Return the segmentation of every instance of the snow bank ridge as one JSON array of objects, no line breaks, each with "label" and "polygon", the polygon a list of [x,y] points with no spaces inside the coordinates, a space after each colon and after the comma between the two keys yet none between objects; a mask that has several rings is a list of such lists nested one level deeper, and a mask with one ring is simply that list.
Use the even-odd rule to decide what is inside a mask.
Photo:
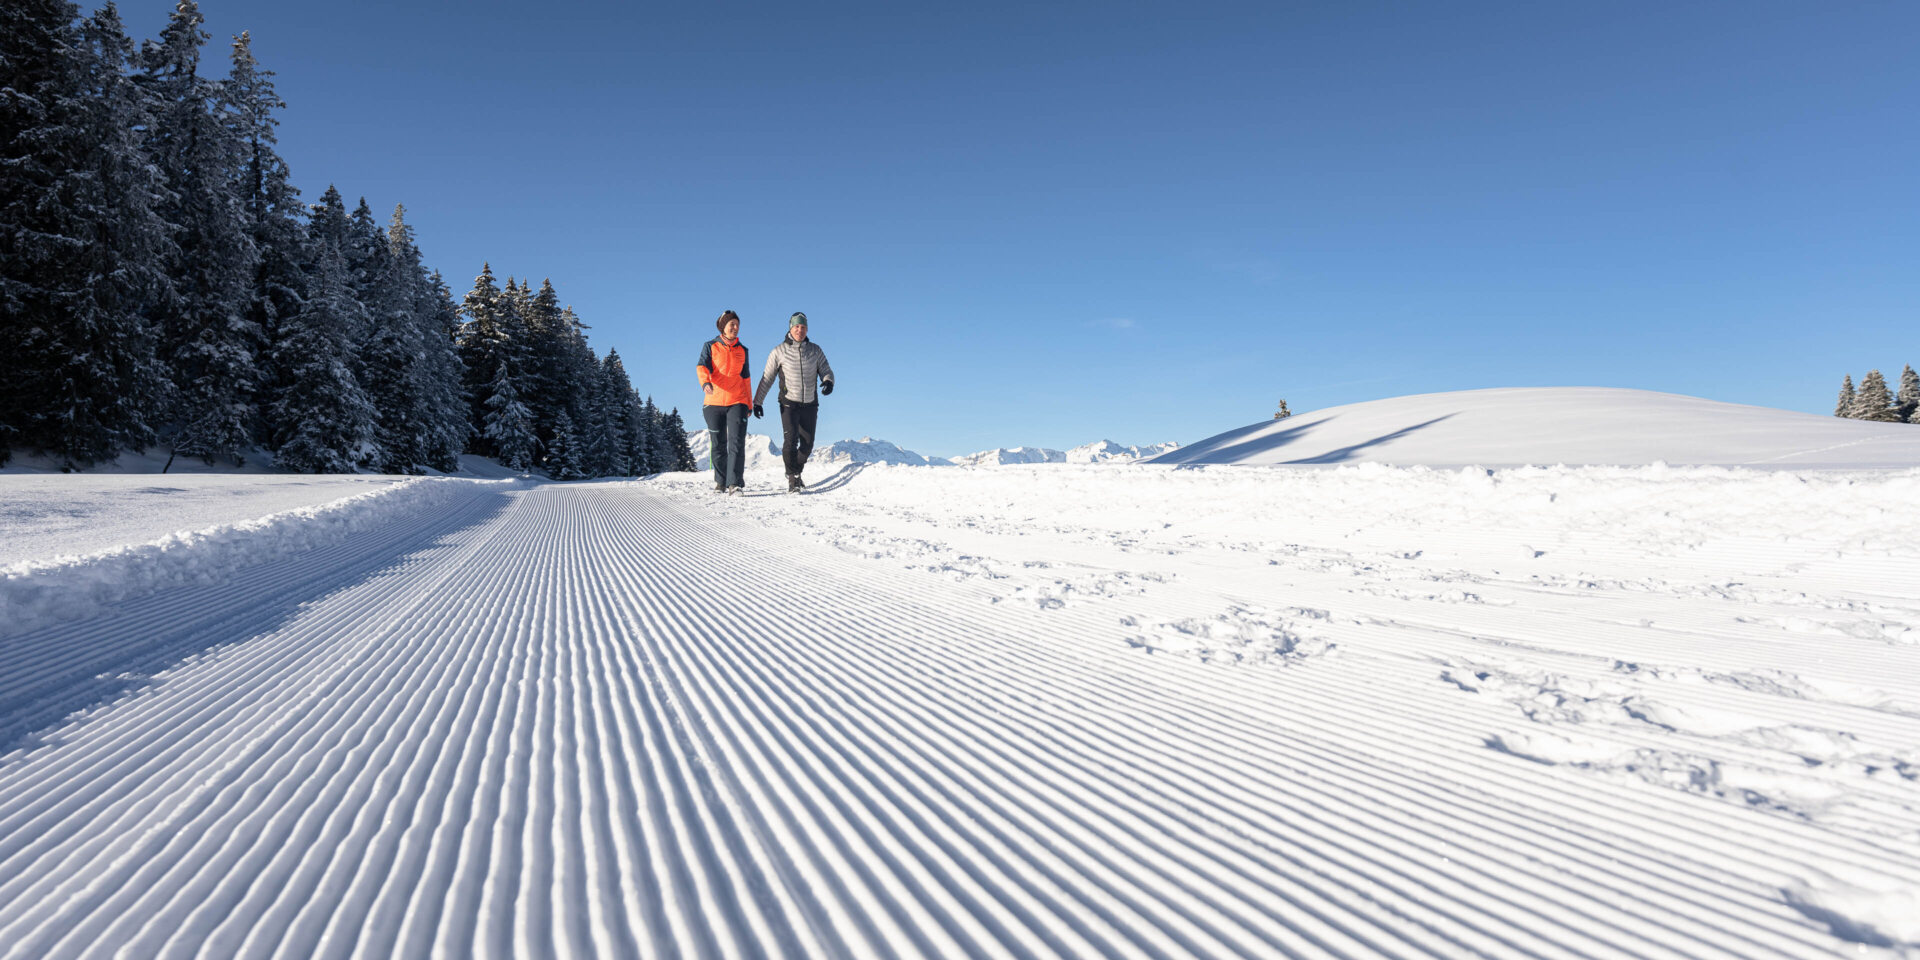
[{"label": "snow bank ridge", "polygon": [[417,510],[445,502],[474,486],[519,485],[524,481],[418,478],[323,504],[195,531],[179,532],[148,543],[125,546],[86,555],[23,561],[0,567],[0,637],[15,635],[53,623],[90,616],[102,605],[149,594],[172,586],[216,582],[244,567],[288,553],[330,544]]}]

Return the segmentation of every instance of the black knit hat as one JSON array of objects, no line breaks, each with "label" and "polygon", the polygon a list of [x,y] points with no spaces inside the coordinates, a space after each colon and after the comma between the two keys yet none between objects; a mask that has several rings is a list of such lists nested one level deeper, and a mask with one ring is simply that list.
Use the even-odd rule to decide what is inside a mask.
[{"label": "black knit hat", "polygon": [[716,329],[724,334],[724,329],[727,321],[731,320],[738,321],[739,318],[735,311],[728,309],[723,312],[716,320]]}]

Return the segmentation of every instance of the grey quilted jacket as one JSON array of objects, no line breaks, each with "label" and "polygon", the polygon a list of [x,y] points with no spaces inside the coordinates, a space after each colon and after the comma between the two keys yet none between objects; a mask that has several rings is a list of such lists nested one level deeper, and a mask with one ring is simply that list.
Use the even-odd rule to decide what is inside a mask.
[{"label": "grey quilted jacket", "polygon": [[809,339],[797,343],[788,338],[771,350],[755,394],[754,405],[762,404],[775,378],[779,378],[782,384],[781,397],[789,402],[811,403],[817,401],[816,385],[818,381],[833,381],[834,375],[822,349]]}]

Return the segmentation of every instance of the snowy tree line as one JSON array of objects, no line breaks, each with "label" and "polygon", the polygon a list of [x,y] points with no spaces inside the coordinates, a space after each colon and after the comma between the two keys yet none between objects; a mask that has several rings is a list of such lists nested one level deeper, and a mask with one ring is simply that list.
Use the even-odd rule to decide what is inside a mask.
[{"label": "snowy tree line", "polygon": [[207,39],[195,0],[180,0],[160,37],[135,46],[111,3],[86,18],[66,0],[18,0],[0,10],[0,340],[10,351],[0,363],[0,464],[17,449],[43,453],[76,470],[163,443],[177,456],[239,464],[250,449],[268,447],[279,467],[304,472],[455,470],[461,451],[489,454],[518,469],[542,468],[560,479],[693,468],[678,411],[663,413],[634,391],[615,352],[600,360],[586,344],[583,326],[546,283],[537,294],[512,281],[500,291],[486,269],[460,304],[437,272],[426,268],[400,206],[383,227],[363,200],[349,213],[337,188],[304,206],[276,149],[277,112],[285,107],[243,33],[234,40],[225,78],[202,76],[199,57]]},{"label": "snowy tree line", "polygon": [[1908,364],[1902,372],[1897,393],[1891,391],[1882,373],[1878,369],[1868,371],[1857,389],[1850,374],[1845,374],[1834,415],[1838,417],[1887,422],[1920,423],[1920,375]]},{"label": "snowy tree line", "polygon": [[484,266],[460,308],[468,318],[456,338],[470,422],[479,427],[468,448],[518,470],[538,465],[559,480],[695,469],[684,425],[677,409],[664,413],[633,389],[617,351],[609,350],[604,360],[597,357],[587,343],[583,325],[570,307],[563,307],[549,280],[537,292],[510,277],[504,290],[496,285],[490,266]]}]

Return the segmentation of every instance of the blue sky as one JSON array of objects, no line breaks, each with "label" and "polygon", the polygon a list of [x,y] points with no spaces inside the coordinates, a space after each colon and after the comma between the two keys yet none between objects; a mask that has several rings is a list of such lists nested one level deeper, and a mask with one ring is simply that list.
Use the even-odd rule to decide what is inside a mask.
[{"label": "blue sky", "polygon": [[[1395,395],[1513,385],[1618,385],[1827,414],[1843,374],[1920,362],[1919,6],[1911,3],[1322,4],[830,5],[205,1],[208,73],[225,73],[228,37],[246,28],[286,101],[281,146],[307,199],[333,183],[383,214],[404,202],[428,259],[462,294],[485,260],[502,276],[549,278],[589,325],[596,349],[618,348],[639,388],[698,422],[693,357],[722,308],[739,310],[756,356],[778,340],[791,310],[806,310],[841,379],[821,414],[822,441],[868,434],[939,456],[1019,444],[1189,442],[1269,415],[1281,396],[1297,411]],[[156,35],[171,7],[163,0],[126,0],[121,10],[136,38]]]}]

